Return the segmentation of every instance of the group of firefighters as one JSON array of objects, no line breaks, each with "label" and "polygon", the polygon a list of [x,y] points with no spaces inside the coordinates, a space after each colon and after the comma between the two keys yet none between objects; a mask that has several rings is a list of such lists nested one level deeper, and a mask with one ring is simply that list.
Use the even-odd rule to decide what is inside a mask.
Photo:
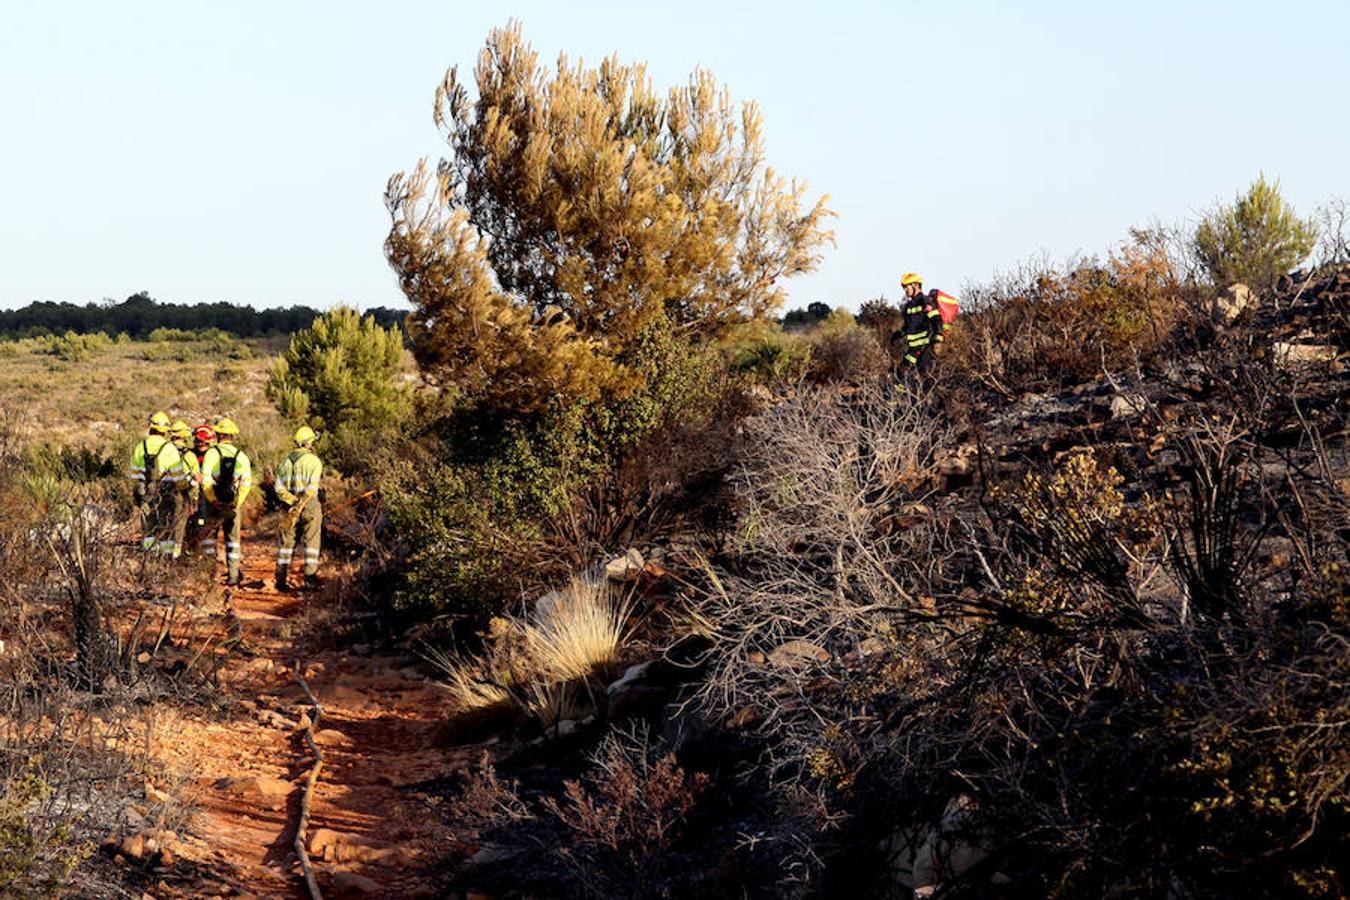
[{"label": "group of firefighters", "polygon": [[[254,484],[252,460],[238,445],[239,428],[228,415],[191,429],[183,420],[173,421],[161,410],[149,417],[146,436],[133,449],[128,470],[142,530],[142,549],[168,559],[179,559],[193,540],[203,556],[215,564],[218,533],[224,533],[228,585],[239,585],[242,577],[241,509]],[[308,425],[299,427],[293,435],[294,449],[276,466],[274,486],[276,497],[286,509],[281,525],[275,571],[275,586],[284,592],[291,589],[288,578],[297,542],[303,550],[304,587],[313,589],[319,585],[318,568],[322,519],[319,491],[324,466],[312,448],[318,436]]]},{"label": "group of firefighters", "polygon": [[[149,417],[147,433],[132,452],[128,474],[140,516],[143,550],[172,559],[179,559],[192,538],[203,556],[215,563],[218,534],[223,532],[226,546],[227,585],[239,585],[242,576],[241,509],[253,485],[252,461],[238,445],[239,428],[228,415],[194,428],[159,411]],[[312,448],[318,436],[307,424],[293,434],[294,449],[275,467],[275,495],[286,508],[279,535],[274,584],[278,590],[289,591],[288,575],[298,543],[303,551],[304,587],[313,588],[319,585],[318,568],[323,512],[318,494],[324,466]],[[899,371],[931,372],[935,350],[942,342],[956,313],[956,299],[937,290],[925,295],[919,274],[909,271],[900,279],[905,296],[898,327],[891,336]]]}]

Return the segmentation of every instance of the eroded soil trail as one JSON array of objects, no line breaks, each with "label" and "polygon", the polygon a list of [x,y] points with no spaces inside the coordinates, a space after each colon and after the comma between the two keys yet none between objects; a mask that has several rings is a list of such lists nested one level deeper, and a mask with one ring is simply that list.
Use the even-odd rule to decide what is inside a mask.
[{"label": "eroded soil trail", "polygon": [[217,676],[231,714],[206,721],[187,716],[160,731],[156,755],[193,775],[183,790],[199,811],[175,847],[183,863],[176,869],[194,873],[191,883],[166,879],[152,890],[156,896],[221,895],[271,897],[305,896],[293,844],[302,788],[313,759],[303,734],[312,710],[296,677],[298,671],[323,706],[315,736],[325,758],[314,796],[308,835],[309,852],[324,895],[408,897],[437,895],[421,872],[429,864],[440,835],[426,798],[407,788],[462,766],[479,752],[474,747],[440,748],[447,703],[439,688],[411,669],[413,658],[330,652],[303,656],[304,606],[310,595],[279,593],[272,586],[273,545],[261,535],[244,543],[244,584],[227,594],[224,612],[218,603],[198,613],[198,624],[233,645]]}]

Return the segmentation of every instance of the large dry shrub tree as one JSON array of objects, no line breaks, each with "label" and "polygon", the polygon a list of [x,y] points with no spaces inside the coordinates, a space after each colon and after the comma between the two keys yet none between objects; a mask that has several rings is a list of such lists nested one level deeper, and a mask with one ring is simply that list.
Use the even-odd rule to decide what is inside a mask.
[{"label": "large dry shrub tree", "polygon": [[633,386],[643,377],[622,358],[640,334],[663,320],[680,334],[697,339],[715,336],[737,321],[774,309],[782,300],[781,278],[813,270],[828,233],[824,199],[806,203],[804,184],[779,177],[765,162],[760,112],[753,102],[737,107],[706,71],[663,94],[655,90],[642,65],[607,58],[595,69],[560,58],[552,73],[544,69],[517,24],[491,32],[475,71],[476,98],[452,67],[436,95],[435,116],[451,150],[434,168],[425,161],[391,178],[385,198],[393,220],[385,251],[415,309],[408,324],[416,355],[427,374],[504,408],[531,411],[553,398],[580,399]]}]

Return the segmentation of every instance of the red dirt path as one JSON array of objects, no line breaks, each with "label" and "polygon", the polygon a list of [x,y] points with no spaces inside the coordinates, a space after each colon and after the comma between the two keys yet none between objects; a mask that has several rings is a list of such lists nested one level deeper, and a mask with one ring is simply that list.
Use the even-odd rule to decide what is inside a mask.
[{"label": "red dirt path", "polygon": [[[296,720],[310,708],[294,675],[297,665],[324,708],[316,736],[326,758],[315,793],[309,828],[310,853],[325,895],[338,895],[332,879],[342,869],[373,879],[382,889],[364,896],[410,897],[438,895],[424,872],[444,839],[426,798],[404,788],[464,766],[481,751],[474,747],[437,747],[448,707],[440,689],[410,669],[411,657],[361,656],[330,651],[304,658],[297,642],[304,629],[303,614],[309,595],[279,593],[271,587],[273,545],[259,537],[244,543],[244,584],[226,596],[242,627],[243,644],[230,653],[219,674],[222,691],[242,702],[240,713],[223,722],[184,717],[159,735],[156,755],[163,761],[192,771],[199,812],[188,833],[172,848],[184,862],[176,868],[197,873],[188,885],[169,877],[151,889],[156,897],[214,894],[267,897],[304,897],[293,846],[302,783],[313,761]],[[199,624],[220,631],[231,626],[229,615],[218,607],[199,613]],[[237,782],[259,775],[272,794]]]}]

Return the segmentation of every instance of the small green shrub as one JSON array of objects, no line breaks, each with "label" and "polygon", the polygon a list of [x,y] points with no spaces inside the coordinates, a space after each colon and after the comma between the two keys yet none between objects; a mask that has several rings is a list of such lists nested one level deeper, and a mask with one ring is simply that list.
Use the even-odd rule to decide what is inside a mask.
[{"label": "small green shrub", "polygon": [[1261,174],[1244,195],[1239,195],[1231,205],[1220,205],[1200,221],[1193,238],[1193,249],[1217,286],[1222,287],[1234,282],[1242,282],[1259,289],[1269,288],[1277,276],[1291,271],[1311,253],[1317,243],[1318,229],[1314,219],[1301,219],[1280,194],[1278,181],[1270,183]]},{"label": "small green shrub", "polygon": [[65,362],[82,362],[106,351],[114,345],[113,339],[103,332],[96,332],[85,334],[68,331],[64,335],[35,339],[40,351],[56,357]]},{"label": "small green shrub", "polygon": [[39,775],[30,771],[11,778],[0,793],[0,897],[53,897],[61,894],[75,867],[92,853],[92,845],[76,840],[72,820],[35,814],[53,790]]},{"label": "small green shrub", "polygon": [[152,330],[146,338],[153,343],[191,341],[199,339],[197,332],[190,330],[166,327],[159,327]]},{"label": "small green shrub", "polygon": [[108,478],[116,478],[121,472],[120,461],[112,456],[106,456],[87,446],[56,445],[48,441],[33,444],[24,448],[21,460],[23,471],[36,478],[85,483]]},{"label": "small green shrub", "polygon": [[743,331],[741,335],[727,345],[730,356],[732,370],[757,383],[770,384],[795,382],[805,375],[810,365],[812,348],[810,341],[799,334],[786,333],[776,326],[755,323]]},{"label": "small green shrub", "polygon": [[198,358],[199,354],[194,345],[188,343],[168,340],[159,342],[146,344],[136,352],[137,358],[149,362],[177,362],[184,363],[192,361]]}]

